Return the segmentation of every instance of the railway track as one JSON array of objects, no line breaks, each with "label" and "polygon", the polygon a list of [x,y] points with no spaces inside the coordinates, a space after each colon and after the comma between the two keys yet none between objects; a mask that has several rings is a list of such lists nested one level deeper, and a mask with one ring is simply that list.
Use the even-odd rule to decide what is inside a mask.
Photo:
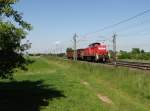
[{"label": "railway track", "polygon": [[[122,66],[126,67],[139,69],[146,70],[150,70],[150,63],[147,63],[135,62],[121,61],[117,61],[116,64],[116,66]],[[109,64],[114,65],[112,63]]]},{"label": "railway track", "polygon": [[[150,72],[150,63],[134,62],[122,61],[117,61],[116,64],[116,66],[119,66],[132,68],[144,70],[149,70]],[[79,61],[81,62],[91,64],[91,63],[94,64],[98,64],[100,63],[91,62],[83,61]],[[107,63],[104,65],[114,65],[112,61],[111,63]],[[67,58],[66,60],[68,60]]]}]

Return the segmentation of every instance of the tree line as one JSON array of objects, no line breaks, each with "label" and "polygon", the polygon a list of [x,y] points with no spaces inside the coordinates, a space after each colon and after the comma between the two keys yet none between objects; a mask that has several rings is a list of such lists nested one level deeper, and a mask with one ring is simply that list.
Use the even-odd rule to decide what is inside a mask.
[{"label": "tree line", "polygon": [[143,60],[150,60],[150,52],[146,52],[142,49],[138,48],[132,48],[132,50],[128,52],[126,51],[120,50],[120,53],[119,51],[117,55],[118,59],[130,59]]}]

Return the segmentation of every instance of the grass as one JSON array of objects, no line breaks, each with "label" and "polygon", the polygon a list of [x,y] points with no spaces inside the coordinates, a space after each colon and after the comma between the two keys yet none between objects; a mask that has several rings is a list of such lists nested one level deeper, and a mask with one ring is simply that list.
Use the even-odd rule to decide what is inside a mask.
[{"label": "grass", "polygon": [[[131,70],[127,68],[118,68],[110,67],[103,65],[96,65],[88,64],[80,62],[76,62],[64,60],[60,58],[48,57],[40,57],[36,58],[34,57],[35,62],[29,66],[29,70],[26,72],[20,71],[15,74],[15,81],[1,80],[0,83],[0,111],[149,111],[150,107],[150,72],[146,72],[138,70]],[[110,104],[105,102],[98,98],[98,94],[106,97],[113,102]]]}]

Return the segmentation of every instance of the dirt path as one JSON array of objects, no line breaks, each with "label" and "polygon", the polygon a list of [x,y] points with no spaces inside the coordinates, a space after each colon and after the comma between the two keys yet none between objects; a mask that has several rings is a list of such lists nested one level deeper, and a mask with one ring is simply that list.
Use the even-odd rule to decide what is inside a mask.
[{"label": "dirt path", "polygon": [[104,103],[109,104],[113,104],[112,100],[106,96],[101,94],[100,91],[98,94],[97,91],[86,81],[82,80],[81,83],[82,84],[86,86],[92,90],[93,90],[93,92],[97,95],[98,99],[99,99]]}]

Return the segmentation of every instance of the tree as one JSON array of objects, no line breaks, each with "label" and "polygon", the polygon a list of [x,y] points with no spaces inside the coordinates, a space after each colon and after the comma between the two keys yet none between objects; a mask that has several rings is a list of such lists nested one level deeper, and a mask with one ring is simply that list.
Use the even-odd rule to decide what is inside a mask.
[{"label": "tree", "polygon": [[140,54],[140,49],[138,48],[132,48],[132,49],[131,53],[134,54]]},{"label": "tree", "polygon": [[141,52],[143,55],[145,53],[144,49],[142,49]]},{"label": "tree", "polygon": [[71,48],[67,48],[66,51],[73,51],[73,49]]},{"label": "tree", "polygon": [[120,50],[120,54],[118,56],[119,59],[130,59],[131,57],[130,58],[130,53],[129,53],[126,51]]},{"label": "tree", "polygon": [[[18,1],[16,0],[0,0],[0,18],[2,18],[0,21],[0,77],[3,79],[12,79],[13,77],[13,72],[17,71],[18,67],[19,68],[23,70],[27,70],[26,66],[31,62],[24,57],[23,52],[29,48],[29,44],[21,44],[21,40],[25,39],[28,31],[29,31],[32,29],[31,25],[26,22],[22,19],[22,15],[17,11],[13,9],[13,5]],[[12,17],[14,21],[10,22],[12,21],[8,19],[12,19]],[[18,23],[18,27],[14,24]],[[7,21],[5,20],[6,18],[7,20]]]},{"label": "tree", "polygon": [[19,0],[0,0],[0,16],[7,16],[5,17],[11,18],[12,17],[13,18],[15,22],[19,23],[20,26],[24,29],[31,30],[32,29],[31,25],[26,22],[21,18],[23,18],[21,13],[20,13],[17,11],[13,9],[12,5],[13,5]]}]

